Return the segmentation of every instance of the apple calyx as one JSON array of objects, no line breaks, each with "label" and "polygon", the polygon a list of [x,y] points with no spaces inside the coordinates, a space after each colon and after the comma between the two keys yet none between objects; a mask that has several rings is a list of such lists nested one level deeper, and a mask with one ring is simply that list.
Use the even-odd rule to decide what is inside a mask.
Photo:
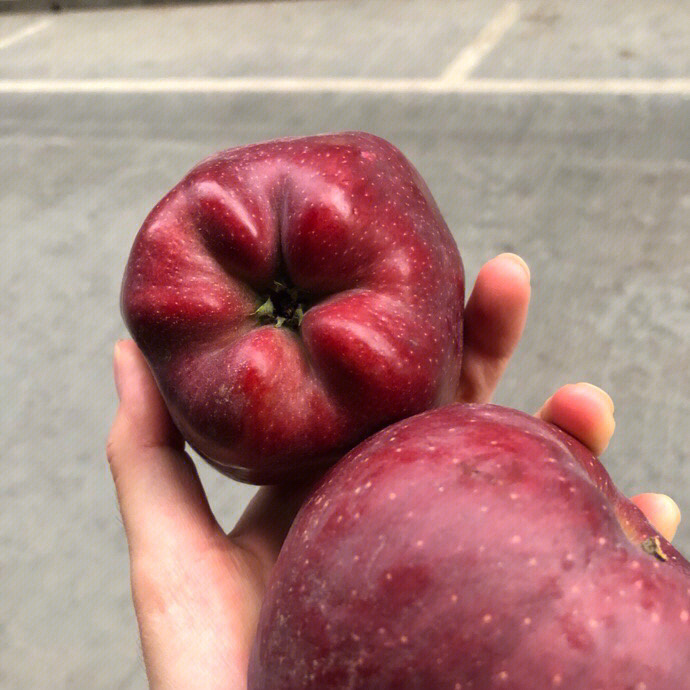
[{"label": "apple calyx", "polygon": [[273,325],[277,328],[284,327],[297,331],[303,320],[305,310],[304,299],[297,288],[288,286],[282,282],[274,281],[273,285],[265,299],[254,313],[261,325]]}]

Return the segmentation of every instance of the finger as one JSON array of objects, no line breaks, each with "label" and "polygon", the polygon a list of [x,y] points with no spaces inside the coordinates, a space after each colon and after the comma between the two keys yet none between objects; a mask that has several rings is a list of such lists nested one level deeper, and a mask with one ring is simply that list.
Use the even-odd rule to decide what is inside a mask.
[{"label": "finger", "polygon": [[555,394],[548,399],[536,414],[539,418],[558,426],[579,440],[598,456],[606,449],[613,435],[615,426],[613,401],[605,391],[588,383],[567,384],[557,390]]},{"label": "finger", "polygon": [[506,253],[498,256],[485,264],[479,272],[465,310],[462,372],[458,392],[458,400],[465,402],[488,402],[492,395],[520,339],[524,329],[530,297],[530,273],[526,263],[515,254]]},{"label": "finger", "polygon": [[120,403],[108,440],[107,453],[132,557],[142,554],[156,555],[167,549],[167,556],[189,547],[195,548],[216,537],[220,530],[212,514],[193,463],[183,450],[184,441],[172,422],[145,360],[133,341],[121,341],[115,347],[114,368]]},{"label": "finger", "polygon": [[[565,385],[545,402],[541,409],[537,412],[537,416],[562,428],[589,447],[595,455],[600,455],[606,448],[614,432],[615,422],[613,417],[614,405],[609,395],[599,388],[586,383]],[[669,541],[673,538],[679,525],[681,517],[679,508],[671,498],[663,494],[645,493],[631,499],[642,511],[653,526]]]},{"label": "finger", "polygon": [[673,539],[680,523],[681,517],[680,509],[672,498],[664,494],[652,493],[645,493],[632,497],[632,502],[636,504],[659,533],[669,541]]}]

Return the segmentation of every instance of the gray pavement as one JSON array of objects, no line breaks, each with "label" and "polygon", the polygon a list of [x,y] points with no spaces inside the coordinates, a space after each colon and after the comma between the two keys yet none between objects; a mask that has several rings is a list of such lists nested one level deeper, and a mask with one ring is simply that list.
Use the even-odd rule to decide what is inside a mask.
[{"label": "gray pavement", "polygon": [[[587,379],[605,387],[616,400],[617,433],[603,459],[618,485],[629,494],[649,490],[669,492],[690,516],[690,345],[690,9],[686,2],[523,2],[489,51],[476,35],[507,7],[503,2],[389,2],[240,3],[0,15],[0,199],[1,313],[8,333],[0,342],[0,432],[4,445],[0,500],[0,688],[144,688],[146,683],[129,596],[126,548],[104,456],[104,443],[115,406],[110,360],[114,339],[126,335],[118,311],[119,282],[131,242],[147,211],[195,162],[215,150],[271,137],[359,128],[390,138],[417,165],[436,197],[462,250],[470,285],[483,261],[504,250],[518,251],[532,267],[533,299],[527,331],[495,401],[532,411],[560,384]],[[202,478],[222,523],[229,528],[254,490],[222,478],[201,464]],[[475,71],[436,90],[427,87],[463,54]],[[690,519],[676,537],[680,549],[690,554]],[[296,78],[295,89],[270,80]]]}]

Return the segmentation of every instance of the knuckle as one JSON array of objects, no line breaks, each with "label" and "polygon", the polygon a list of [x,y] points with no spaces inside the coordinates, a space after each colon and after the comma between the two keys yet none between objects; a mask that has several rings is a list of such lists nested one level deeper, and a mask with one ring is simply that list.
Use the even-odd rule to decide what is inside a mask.
[{"label": "knuckle", "polygon": [[121,409],[118,410],[107,437],[105,447],[106,457],[112,471],[114,471],[122,454],[123,441],[127,439],[127,421]]},{"label": "knuckle", "polygon": [[106,442],[106,456],[108,463],[112,466],[115,461],[118,454],[117,449],[117,442],[114,436],[111,432]]},{"label": "knuckle", "polygon": [[[165,615],[168,611],[178,589],[175,584],[177,580],[165,565],[146,557],[132,555],[130,563],[130,579],[133,602],[137,613],[146,617]],[[185,586],[181,585],[183,592]]]}]

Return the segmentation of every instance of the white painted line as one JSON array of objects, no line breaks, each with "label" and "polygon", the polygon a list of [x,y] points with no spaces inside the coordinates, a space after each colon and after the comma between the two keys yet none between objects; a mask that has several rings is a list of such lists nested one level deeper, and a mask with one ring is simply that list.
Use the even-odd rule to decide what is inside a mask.
[{"label": "white painted line", "polygon": [[52,20],[48,18],[43,19],[35,22],[4,38],[0,38],[0,50],[8,47],[43,30],[52,24]]},{"label": "white painted line", "polygon": [[232,78],[212,79],[180,78],[148,79],[77,79],[0,79],[0,94],[166,94],[171,93],[236,94],[274,94],[339,93],[386,95],[391,94],[500,94],[512,95],[529,94],[674,95],[690,97],[690,78],[668,79],[571,79],[567,80],[535,79],[469,79],[455,83],[436,79],[380,79],[334,78],[301,79],[295,78]]},{"label": "white painted line", "polygon": [[435,89],[435,82],[426,80],[410,80],[400,79],[390,80],[347,78],[318,78],[314,79],[286,78],[208,78],[112,79],[108,78],[72,80],[36,79],[0,80],[0,93],[284,93],[335,92],[339,93],[400,92],[422,92]]},{"label": "white painted line", "polygon": [[520,16],[520,7],[518,2],[509,2],[479,33],[473,42],[466,46],[455,59],[444,71],[440,78],[442,81],[457,82],[467,79],[480,63],[496,46],[508,30],[513,26]]}]

